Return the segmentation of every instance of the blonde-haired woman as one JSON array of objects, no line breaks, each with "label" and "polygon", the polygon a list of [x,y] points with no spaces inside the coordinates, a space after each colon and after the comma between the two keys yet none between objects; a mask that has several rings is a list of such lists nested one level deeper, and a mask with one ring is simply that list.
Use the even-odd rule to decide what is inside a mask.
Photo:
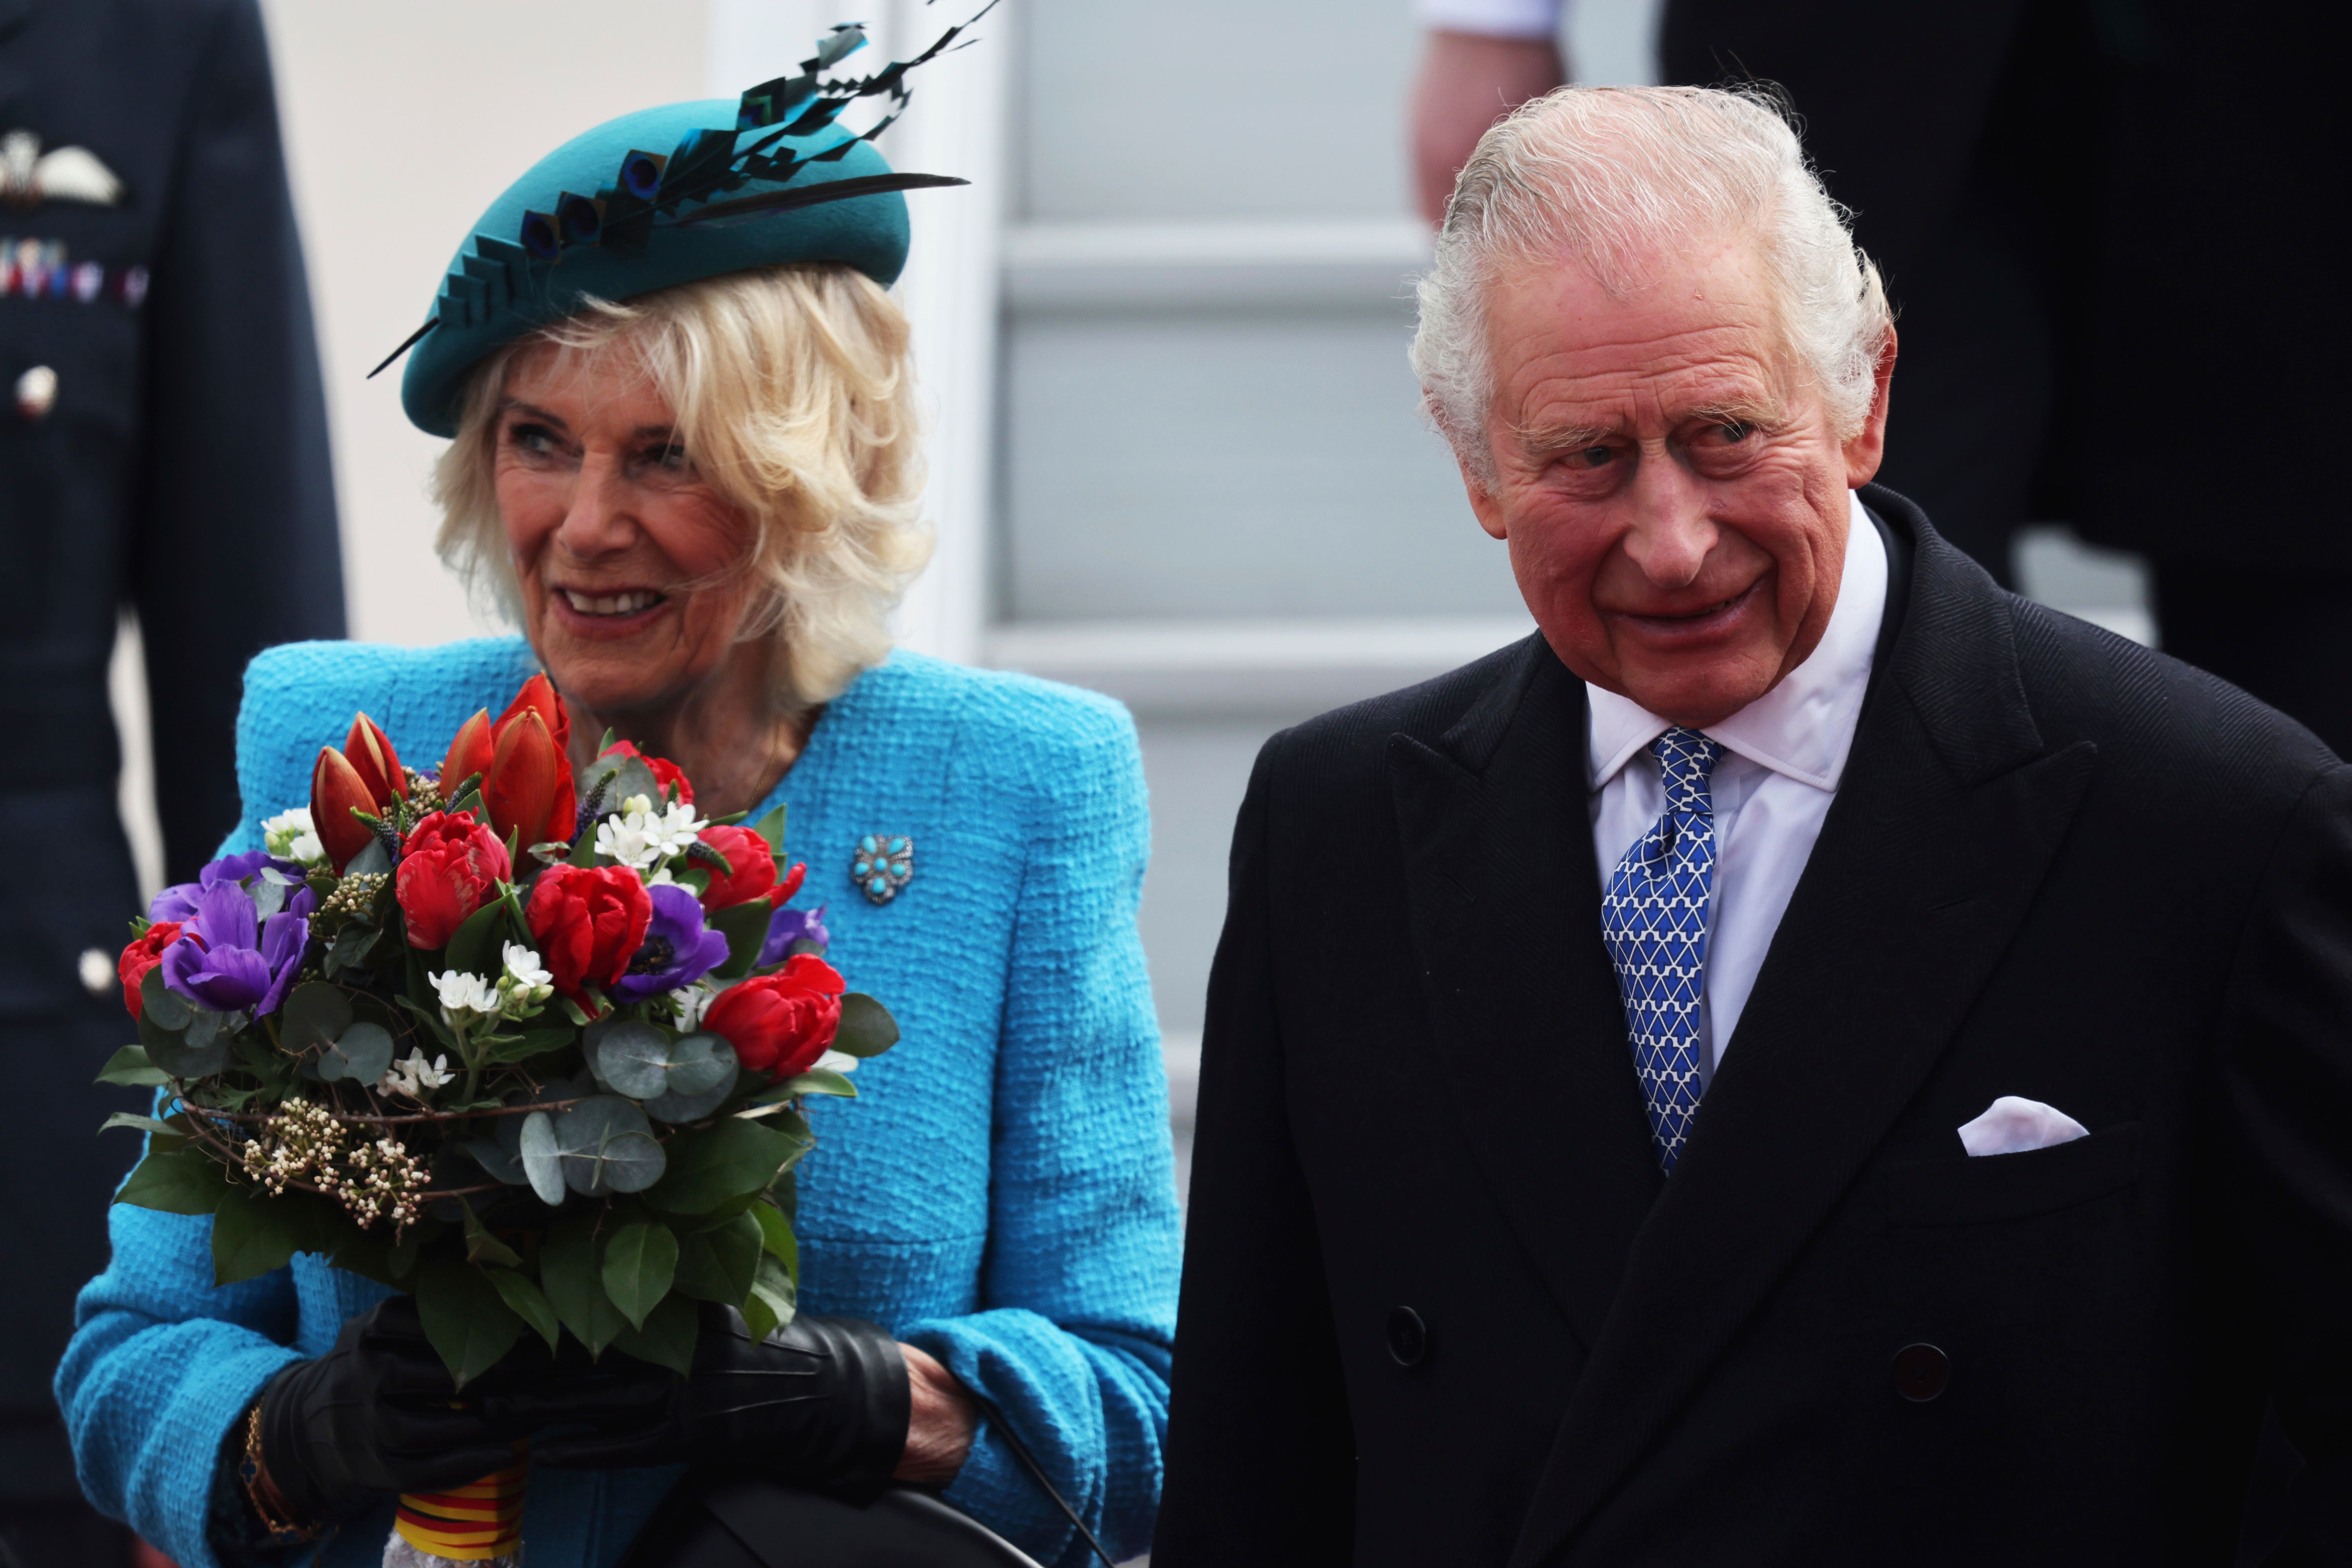
[{"label": "blonde-haired woman", "polygon": [[[420,648],[311,643],[271,650],[249,668],[237,742],[246,816],[226,851],[263,848],[262,819],[308,797],[310,763],[363,710],[412,755],[438,757],[465,720],[543,668],[562,698],[574,763],[590,762],[606,729],[686,770],[706,816],[784,805],[836,968],[894,1008],[905,1043],[860,1071],[857,1096],[813,1111],[821,1145],[799,1180],[803,1316],[772,1345],[735,1344],[728,1374],[779,1373],[815,1396],[750,1414],[693,1376],[601,1368],[555,1397],[454,1407],[406,1300],[309,1254],[263,1279],[214,1289],[207,1219],[117,1205],[112,1266],[88,1288],[58,1384],[90,1497],[189,1568],[271,1552],[289,1521],[324,1540],[325,1563],[373,1567],[398,1490],[458,1484],[481,1472],[484,1447],[536,1430],[525,1532],[534,1562],[616,1563],[686,1472],[732,1468],[862,1497],[893,1478],[926,1485],[1051,1564],[1141,1551],[1156,1510],[1179,1242],[1162,1079],[1135,915],[1148,836],[1136,739],[1125,712],[1100,698],[890,651],[887,616],[927,552],[906,321],[887,291],[905,257],[904,184],[866,144],[808,163],[845,140],[837,130],[782,142],[798,166],[762,179],[751,134],[711,153],[739,108],[720,101],[631,114],[565,144],[492,205],[452,265],[403,387],[411,419],[452,441],[436,471],[444,555],[514,616],[522,636]],[[858,879],[850,874],[862,843],[877,836],[912,849]],[[665,209],[659,195],[713,167],[743,175]],[[597,191],[604,242],[569,192]],[[861,194],[799,205],[832,180]]]}]

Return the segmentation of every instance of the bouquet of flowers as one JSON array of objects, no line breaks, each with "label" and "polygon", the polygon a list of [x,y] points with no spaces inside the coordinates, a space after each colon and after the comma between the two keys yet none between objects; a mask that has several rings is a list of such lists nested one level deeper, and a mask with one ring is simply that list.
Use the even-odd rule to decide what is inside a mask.
[{"label": "bouquet of flowers", "polygon": [[[140,1042],[117,1053],[100,1081],[167,1087],[167,1115],[110,1118],[151,1134],[150,1150],[115,1201],[211,1218],[216,1283],[250,1279],[309,1251],[415,1296],[424,1330],[461,1388],[532,1332],[554,1348],[566,1330],[594,1356],[610,1347],[686,1373],[692,1363],[699,1300],[738,1308],[759,1337],[793,1317],[796,1296],[793,1168],[814,1145],[802,1097],[856,1094],[847,1072],[897,1041],[894,1020],[826,964],[822,911],[788,909],[805,868],[782,860],[783,809],[753,825],[698,816],[690,783],[673,763],[613,742],[575,779],[563,707],[539,675],[496,721],[483,710],[463,725],[436,774],[404,768],[389,737],[363,714],[317,760],[310,805],[268,820],[265,849],[218,860],[155,899],[118,966]],[[399,1535],[428,1553],[492,1559],[511,1552],[520,1510],[519,1470],[463,1489],[474,1501],[404,1499]]]}]

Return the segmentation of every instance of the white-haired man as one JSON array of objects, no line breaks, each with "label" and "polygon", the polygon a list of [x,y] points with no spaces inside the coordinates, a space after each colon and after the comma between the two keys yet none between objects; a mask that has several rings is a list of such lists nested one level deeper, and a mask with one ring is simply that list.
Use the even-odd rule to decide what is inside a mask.
[{"label": "white-haired man", "polygon": [[1241,814],[1210,1007],[1157,1568],[1322,1565],[2229,1563],[2265,1391],[2339,1504],[2352,1417],[2352,772],[2296,725],[2212,679],[2003,593],[1874,477],[1885,437],[1896,340],[1876,280],[1771,106],[1732,92],[1565,89],[1490,131],[1460,178],[1423,297],[1414,362],[1483,526],[1502,542],[1540,634],[1431,683],[1322,717],[1267,743]]}]

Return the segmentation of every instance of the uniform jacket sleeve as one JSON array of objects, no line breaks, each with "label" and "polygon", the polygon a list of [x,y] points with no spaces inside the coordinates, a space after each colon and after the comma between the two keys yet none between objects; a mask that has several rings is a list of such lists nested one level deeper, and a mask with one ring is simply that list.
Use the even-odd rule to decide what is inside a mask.
[{"label": "uniform jacket sleeve", "polygon": [[231,752],[241,672],[253,654],[272,644],[344,636],[344,605],[323,399],[308,292],[283,160],[267,49],[255,0],[228,0],[209,39],[179,137],[149,298],[142,468],[137,484],[129,571],[145,649],[158,792],[169,881],[188,880],[238,815]]},{"label": "uniform jacket sleeve", "polygon": [[[1012,973],[996,1071],[989,1246],[981,1312],[905,1326],[902,1338],[934,1353],[993,1406],[1116,1559],[1130,1558],[1147,1547],[1159,1500],[1179,1240],[1164,1072],[1136,917],[1150,837],[1139,753],[1131,721],[1115,706],[1091,703],[1071,715],[1063,743],[1038,756],[1025,785],[1028,853],[1015,909]],[[986,1420],[948,1498],[1057,1568],[1092,1562],[1091,1551],[1015,1458],[993,1421]]]}]

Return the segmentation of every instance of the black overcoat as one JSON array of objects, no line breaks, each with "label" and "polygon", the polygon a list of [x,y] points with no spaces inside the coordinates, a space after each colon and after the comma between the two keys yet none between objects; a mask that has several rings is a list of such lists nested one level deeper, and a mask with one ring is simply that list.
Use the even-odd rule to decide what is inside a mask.
[{"label": "black overcoat", "polygon": [[[0,300],[0,552],[9,613],[0,616],[0,819],[10,826],[6,884],[0,896],[0,1502],[77,1496],[49,1382],[70,1331],[73,1293],[106,1264],[105,1203],[137,1152],[131,1134],[93,1135],[110,1107],[145,1108],[139,1093],[94,1089],[90,1079],[131,1034],[117,986],[81,964],[92,950],[110,964],[141,904],[116,811],[117,740],[109,717],[108,667],[121,607],[135,608],[142,629],[167,877],[187,879],[237,818],[233,735],[244,663],[264,645],[343,633],[341,582],[319,371],[260,18],[252,0],[0,0],[0,133],[29,132],[45,153],[82,147],[123,184],[113,205],[58,199],[0,201],[0,237],[103,274],[91,299],[51,284],[29,298],[21,268]],[[36,418],[10,394],[29,369],[54,374],[54,402]]]},{"label": "black overcoat", "polygon": [[[1657,1170],[1599,921],[1600,882],[1587,811],[1584,689],[1538,637],[1427,684],[1329,714],[1274,738],[1260,757],[1236,830],[1228,917],[1211,983],[1158,1568],[1324,1564],[2226,1564],[2265,1389],[2315,1459],[2341,1458],[2352,1412],[2352,773],[2296,725],[2206,675],[1999,589],[1899,496],[1864,491],[1895,541],[1887,628],[1843,784],[1671,1179]],[[2035,1152],[1969,1159],[1955,1132],[2003,1094],[2047,1101],[2085,1123],[2089,1137]]]}]

